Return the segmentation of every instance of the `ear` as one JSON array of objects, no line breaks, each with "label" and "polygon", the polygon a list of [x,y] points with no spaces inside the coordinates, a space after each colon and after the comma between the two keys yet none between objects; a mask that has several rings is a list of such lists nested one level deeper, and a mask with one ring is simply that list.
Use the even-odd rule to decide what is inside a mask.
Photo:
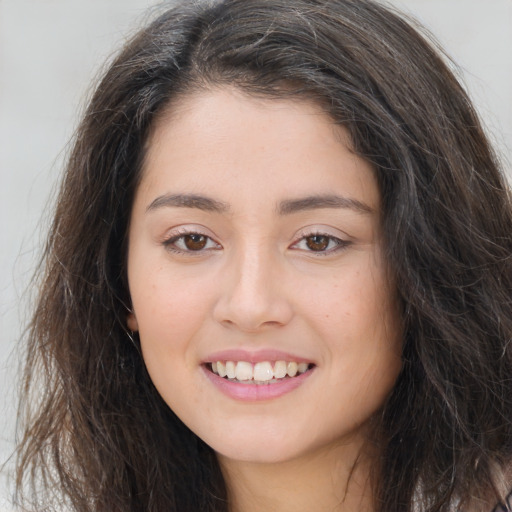
[{"label": "ear", "polygon": [[137,320],[135,314],[132,312],[130,312],[127,317],[127,325],[129,329],[133,332],[137,332],[139,329]]}]

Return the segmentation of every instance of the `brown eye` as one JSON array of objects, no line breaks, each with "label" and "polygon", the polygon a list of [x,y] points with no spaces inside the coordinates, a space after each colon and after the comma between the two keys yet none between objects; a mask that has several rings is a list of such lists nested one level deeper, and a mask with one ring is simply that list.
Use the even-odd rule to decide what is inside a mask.
[{"label": "brown eye", "polygon": [[324,251],[329,245],[331,238],[327,236],[323,235],[314,235],[306,237],[306,245],[310,250],[315,251]]},{"label": "brown eye", "polygon": [[172,237],[169,239],[164,241],[163,245],[167,250],[181,254],[204,253],[214,250],[218,250],[222,248],[219,244],[215,242],[212,238],[199,232],[187,232]]},{"label": "brown eye", "polygon": [[183,235],[183,243],[186,248],[191,251],[198,251],[203,249],[206,247],[208,239],[206,236],[200,234],[194,233],[193,234]]},{"label": "brown eye", "polygon": [[334,255],[345,249],[351,245],[350,240],[344,240],[332,235],[323,233],[311,233],[302,237],[290,247],[293,249],[320,256]]}]

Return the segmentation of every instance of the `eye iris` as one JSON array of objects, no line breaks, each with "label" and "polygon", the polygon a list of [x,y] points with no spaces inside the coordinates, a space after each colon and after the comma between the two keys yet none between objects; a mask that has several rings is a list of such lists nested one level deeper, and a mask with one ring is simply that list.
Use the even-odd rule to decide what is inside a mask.
[{"label": "eye iris", "polygon": [[314,235],[307,237],[306,242],[308,248],[314,251],[321,251],[325,250],[328,246],[330,240],[328,236],[322,235]]},{"label": "eye iris", "polygon": [[203,235],[199,234],[189,234],[185,235],[183,240],[185,245],[187,249],[193,251],[197,251],[202,249],[206,246],[207,242],[207,237]]}]

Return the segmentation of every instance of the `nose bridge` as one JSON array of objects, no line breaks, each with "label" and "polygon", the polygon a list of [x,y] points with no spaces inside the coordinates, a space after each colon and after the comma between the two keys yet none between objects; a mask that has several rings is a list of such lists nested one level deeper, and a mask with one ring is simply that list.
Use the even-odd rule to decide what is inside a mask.
[{"label": "nose bridge", "polygon": [[236,250],[226,263],[225,276],[219,285],[222,291],[216,310],[217,320],[226,324],[235,325],[242,330],[249,331],[257,330],[264,326],[277,325],[283,325],[288,322],[292,315],[291,305],[285,295],[282,283],[282,264],[278,253],[268,241],[260,239],[247,241]]},{"label": "nose bridge", "polygon": [[271,275],[276,269],[277,262],[275,257],[264,242],[258,243],[248,243],[238,256],[238,260],[235,264],[235,272],[236,276],[234,292],[239,296],[238,299],[249,299],[253,302],[261,302],[261,305],[271,298]]}]

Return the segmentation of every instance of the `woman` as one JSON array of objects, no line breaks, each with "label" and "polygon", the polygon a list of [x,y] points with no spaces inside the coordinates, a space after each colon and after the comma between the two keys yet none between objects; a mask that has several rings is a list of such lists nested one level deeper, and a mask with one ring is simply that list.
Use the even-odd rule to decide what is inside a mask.
[{"label": "woman", "polygon": [[487,511],[504,504],[512,485],[511,301],[512,277],[511,197],[468,98],[436,53],[408,24],[377,3],[356,1],[228,0],[211,3],[184,3],[164,13],[125,47],[101,81],[82,122],[61,191],[46,253],[46,269],[29,339],[25,399],[27,427],[20,449],[18,484],[29,477],[36,508],[48,507],[52,493],[71,510],[126,511],[356,510],[373,511],[452,510]]}]

